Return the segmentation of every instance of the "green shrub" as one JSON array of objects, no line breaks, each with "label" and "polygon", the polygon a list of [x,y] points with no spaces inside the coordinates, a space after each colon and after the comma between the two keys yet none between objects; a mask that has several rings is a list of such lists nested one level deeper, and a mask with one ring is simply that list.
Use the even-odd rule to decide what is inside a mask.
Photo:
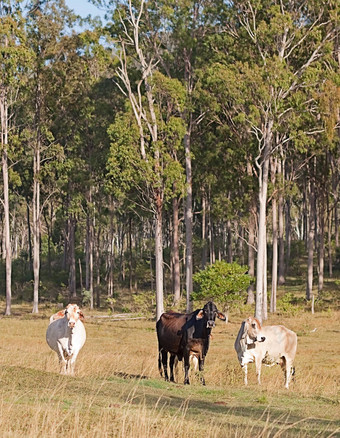
[{"label": "green shrub", "polygon": [[137,294],[133,294],[134,307],[134,311],[135,311],[142,314],[143,315],[153,314],[155,311],[156,306],[155,297],[155,293],[151,291],[146,291],[148,292],[140,292]]},{"label": "green shrub", "polygon": [[297,314],[302,311],[303,311],[303,305],[301,305],[301,301],[299,298],[295,297],[293,293],[289,292],[288,291],[281,299],[277,300],[277,312],[283,314],[288,314],[293,316]]},{"label": "green shrub", "polygon": [[87,290],[84,289],[82,292],[82,305],[84,306],[88,306],[91,302],[91,291]]},{"label": "green shrub", "polygon": [[198,292],[191,293],[194,300],[213,300],[225,309],[244,302],[246,295],[246,290],[250,283],[251,279],[247,273],[247,268],[236,263],[228,263],[224,261],[218,261],[211,265],[207,266],[205,269],[200,271],[193,276],[194,281],[198,286]]}]

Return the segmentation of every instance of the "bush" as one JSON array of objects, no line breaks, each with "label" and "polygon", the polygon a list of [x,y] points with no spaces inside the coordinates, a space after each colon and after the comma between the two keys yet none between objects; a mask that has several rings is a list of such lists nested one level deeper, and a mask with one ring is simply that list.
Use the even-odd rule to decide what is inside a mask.
[{"label": "bush", "polygon": [[294,294],[290,292],[287,292],[282,298],[277,301],[277,312],[280,314],[285,314],[294,316],[302,311],[303,311],[303,305],[301,305],[301,300],[294,296]]},{"label": "bush", "polygon": [[198,284],[199,289],[198,292],[191,293],[194,300],[213,300],[225,309],[229,307],[244,301],[246,297],[246,290],[250,283],[251,279],[247,273],[247,268],[236,263],[228,263],[224,261],[218,261],[212,265],[207,266],[205,269],[200,271],[193,276],[194,282]]}]

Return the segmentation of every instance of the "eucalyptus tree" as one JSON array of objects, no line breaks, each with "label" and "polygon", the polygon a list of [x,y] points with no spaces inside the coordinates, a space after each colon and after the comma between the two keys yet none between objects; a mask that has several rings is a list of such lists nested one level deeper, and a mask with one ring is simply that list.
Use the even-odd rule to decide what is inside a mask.
[{"label": "eucalyptus tree", "polygon": [[[180,178],[182,170],[180,164],[173,153],[177,136],[176,129],[180,127],[179,119],[176,115],[181,109],[181,88],[178,83],[174,83],[157,73],[159,69],[157,55],[154,49],[154,41],[159,40],[162,21],[152,23],[149,19],[149,3],[142,0],[137,6],[133,5],[131,1],[119,3],[115,11],[116,27],[110,29],[114,38],[118,63],[116,71],[117,85],[130,104],[128,108],[134,118],[134,123],[127,114],[117,117],[111,129],[112,143],[112,149],[110,169],[112,175],[118,173],[114,166],[120,166],[124,163],[117,161],[121,156],[120,149],[129,147],[129,155],[132,161],[124,157],[126,170],[125,175],[129,176],[129,180],[135,187],[140,189],[141,204],[146,205],[152,212],[154,217],[155,231],[156,294],[156,314],[157,320],[164,310],[163,297],[164,282],[163,277],[163,240],[162,229],[164,205],[167,200],[169,187],[173,188],[173,183]],[[161,93],[162,84],[171,96],[171,104],[175,110],[169,112],[164,110],[164,98]],[[120,138],[117,133],[122,131],[122,123],[128,123],[131,133]],[[131,140],[137,135],[139,146],[138,150],[131,148]],[[135,178],[130,178],[133,173]]]},{"label": "eucalyptus tree", "polygon": [[71,23],[74,18],[61,0],[43,2],[35,0],[28,5],[29,10],[27,16],[27,31],[30,48],[34,54],[34,58],[32,70],[32,79],[29,88],[30,95],[27,107],[27,122],[31,117],[32,128],[27,130],[29,138],[28,142],[33,152],[33,199],[32,204],[33,226],[33,270],[34,280],[33,303],[33,314],[38,312],[40,266],[40,250],[41,212],[43,204],[41,197],[41,191],[43,164],[55,158],[59,151],[59,147],[51,132],[51,122],[54,116],[49,111],[47,103],[47,97],[53,85],[53,63],[59,54],[58,49],[67,25]]},{"label": "eucalyptus tree", "polygon": [[28,64],[30,56],[29,51],[25,43],[25,21],[23,17],[19,1],[4,0],[0,2],[0,106],[1,128],[1,144],[3,187],[4,229],[6,268],[6,304],[5,315],[11,315],[11,298],[12,254],[10,228],[10,204],[9,181],[9,169],[11,165],[11,160],[14,156],[15,142],[15,111],[14,107],[18,100],[19,90],[25,76],[25,68]]},{"label": "eucalyptus tree", "polygon": [[211,61],[211,54],[207,47],[207,38],[220,30],[217,18],[221,11],[225,10],[226,6],[222,1],[203,0],[199,2],[195,1],[172,1],[156,2],[151,7],[153,14],[164,24],[161,30],[162,40],[153,40],[156,53],[164,73],[171,78],[177,78],[182,84],[186,93],[186,101],[181,113],[181,117],[186,128],[183,139],[184,151],[183,163],[186,173],[186,187],[184,217],[185,221],[185,279],[187,311],[191,310],[192,302],[190,298],[193,288],[192,279],[194,266],[193,251],[193,209],[194,173],[193,157],[195,156],[197,127],[206,114],[206,110],[196,105],[194,96],[198,78],[197,71],[204,67],[206,63]]},{"label": "eucalyptus tree", "polygon": [[229,26],[230,31],[236,38],[243,50],[246,45],[248,52],[243,61],[229,67],[235,76],[236,81],[244,84],[244,95],[243,116],[257,143],[258,151],[255,161],[258,175],[259,199],[256,293],[256,317],[261,320],[266,318],[266,267],[267,263],[266,250],[266,209],[268,189],[269,161],[274,151],[286,145],[294,133],[289,128],[289,123],[299,118],[299,114],[296,110],[296,97],[304,99],[304,111],[308,111],[313,104],[304,90],[316,86],[318,79],[318,70],[322,58],[328,55],[329,45],[335,34],[333,15],[335,6],[331,0],[321,4],[307,2],[292,2],[240,1],[231,2],[235,12],[234,25]]}]

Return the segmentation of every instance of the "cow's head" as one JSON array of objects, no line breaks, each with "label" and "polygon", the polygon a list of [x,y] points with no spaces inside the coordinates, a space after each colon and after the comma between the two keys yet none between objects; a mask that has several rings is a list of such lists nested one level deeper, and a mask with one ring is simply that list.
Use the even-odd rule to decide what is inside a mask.
[{"label": "cow's head", "polygon": [[221,312],[219,312],[216,306],[213,302],[209,301],[198,313],[196,317],[196,319],[202,319],[206,320],[207,324],[206,326],[207,328],[211,328],[215,327],[215,321],[216,317],[224,321],[226,320],[226,316]]},{"label": "cow's head", "polygon": [[84,321],[84,316],[78,305],[74,304],[70,304],[66,307],[65,312],[65,314],[68,320],[68,327],[72,329],[74,328],[77,321],[80,320]]},{"label": "cow's head", "polygon": [[245,319],[243,338],[245,339],[246,344],[253,344],[256,342],[264,342],[266,338],[261,334],[261,325],[259,321],[254,317],[249,316],[246,320]]}]

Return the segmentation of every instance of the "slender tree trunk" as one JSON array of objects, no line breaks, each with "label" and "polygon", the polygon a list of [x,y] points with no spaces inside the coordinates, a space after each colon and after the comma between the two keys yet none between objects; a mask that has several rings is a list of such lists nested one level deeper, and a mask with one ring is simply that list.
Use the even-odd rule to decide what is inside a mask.
[{"label": "slender tree trunk", "polygon": [[6,270],[6,304],[5,315],[11,315],[11,310],[12,293],[11,289],[12,267],[12,258],[11,247],[10,230],[9,207],[9,196],[8,157],[7,153],[8,141],[8,113],[7,98],[5,88],[1,88],[0,91],[0,103],[1,125],[1,135],[2,157],[3,188],[4,218],[4,234],[5,248]]},{"label": "slender tree trunk", "polygon": [[[332,245],[332,212],[328,204],[327,212],[328,210],[328,263],[329,277],[332,278],[333,276],[333,264]],[[327,204],[328,202],[328,197],[327,199]]]},{"label": "slender tree trunk", "polygon": [[163,259],[162,224],[162,201],[159,196],[156,202],[157,210],[155,220],[155,249],[156,289],[156,320],[158,321],[161,315],[164,311],[163,288]]},{"label": "slender tree trunk", "polygon": [[233,259],[232,240],[231,226],[231,222],[229,218],[227,221],[227,261],[228,263],[232,263]]},{"label": "slender tree trunk", "polygon": [[88,211],[86,219],[86,233],[85,254],[85,288],[88,292],[90,289],[90,215]]},{"label": "slender tree trunk", "polygon": [[269,120],[264,131],[264,145],[262,157],[262,163],[259,163],[259,217],[258,240],[257,268],[256,289],[256,301],[255,316],[261,323],[263,319],[263,314],[264,294],[267,292],[264,290],[266,282],[267,274],[265,269],[266,265],[266,209],[268,185],[269,162],[272,144],[272,133],[273,121]]},{"label": "slender tree trunk", "polygon": [[132,250],[132,219],[130,216],[129,221],[128,241],[129,249],[129,260],[128,264],[129,268],[129,288],[131,294],[133,291],[133,262],[132,257],[133,259]]},{"label": "slender tree trunk", "polygon": [[26,211],[27,223],[28,243],[28,255],[29,267],[31,273],[32,271],[32,242],[31,229],[30,214],[30,210],[28,200],[26,200]]},{"label": "slender tree trunk", "polygon": [[33,302],[33,306],[32,313],[38,313],[39,290],[40,270],[40,163],[41,165],[40,156],[41,145],[40,132],[40,128],[38,128],[37,135],[36,143],[34,153],[33,176],[33,269],[34,281]]},{"label": "slender tree trunk", "polygon": [[83,287],[82,270],[82,266],[81,261],[82,260],[78,259],[79,272],[80,288],[81,294],[83,291]]},{"label": "slender tree trunk", "polygon": [[173,230],[172,241],[173,263],[173,289],[174,299],[173,299],[175,306],[180,300],[181,295],[180,286],[180,267],[179,244],[179,202],[178,197],[174,196],[173,201]]},{"label": "slender tree trunk", "polygon": [[285,232],[286,250],[285,261],[286,271],[288,271],[290,265],[291,245],[291,213],[290,215],[291,208],[291,204],[289,199],[288,198],[286,202],[285,215]]},{"label": "slender tree trunk", "polygon": [[314,246],[315,224],[315,205],[314,184],[311,180],[308,187],[309,191],[309,204],[308,227],[307,254],[308,254],[307,270],[306,300],[312,300],[313,296],[313,268]]},{"label": "slender tree trunk", "polygon": [[93,220],[90,216],[89,225],[89,249],[88,247],[89,253],[89,282],[90,300],[90,305],[91,311],[94,307],[94,293],[93,274],[93,265],[94,267],[93,258],[93,249],[94,245],[93,241],[94,237],[93,226]]},{"label": "slender tree trunk", "polygon": [[[272,286],[271,290],[270,311],[272,313],[276,312],[276,298],[277,294],[278,264],[278,232],[277,203],[276,196],[277,195],[273,194],[272,203],[272,249],[273,253],[272,258]],[[271,181],[274,188],[275,183],[277,166],[277,158],[271,160]]]},{"label": "slender tree trunk", "polygon": [[325,219],[324,215],[325,205],[325,201],[323,193],[319,197],[319,214],[318,241],[319,245],[318,258],[319,258],[318,263],[318,293],[321,294],[323,290],[324,282],[324,268],[325,246],[325,235],[324,237],[325,229]]},{"label": "slender tree trunk", "polygon": [[206,265],[207,261],[207,234],[206,205],[206,193],[207,192],[203,191],[202,198],[202,262],[201,266],[203,270],[204,269]]},{"label": "slender tree trunk", "polygon": [[281,285],[285,284],[285,259],[284,236],[284,198],[283,194],[284,178],[284,173],[283,164],[281,159],[279,159],[278,166],[278,179],[280,183],[278,202],[278,223],[279,227],[278,232],[278,245],[279,251],[278,258],[279,262],[278,267],[278,284]]},{"label": "slender tree trunk", "polygon": [[111,199],[110,208],[110,227],[109,240],[110,238],[109,247],[109,251],[108,272],[108,281],[107,285],[108,289],[108,298],[112,298],[114,294],[114,236],[113,215],[113,206],[112,201]]},{"label": "slender tree trunk", "polygon": [[69,238],[69,295],[70,299],[76,298],[76,268],[75,245],[75,223],[76,221],[73,213],[71,213],[69,219],[69,234],[68,232]]},{"label": "slender tree trunk", "polygon": [[185,207],[185,219],[186,241],[186,311],[189,313],[192,309],[192,305],[191,296],[193,289],[192,279],[193,271],[193,259],[192,236],[193,221],[192,204],[192,176],[191,153],[191,119],[184,138],[185,155],[186,171],[186,177],[187,189]]},{"label": "slender tree trunk", "polygon": [[[247,290],[247,304],[252,305],[255,301],[254,293],[255,287],[254,283],[255,271],[255,215],[256,215],[255,211],[251,211],[249,219],[249,225],[248,248],[248,274],[252,279],[250,284]],[[256,211],[256,206],[255,209]]]},{"label": "slender tree trunk", "polygon": [[[255,200],[253,197],[251,204],[249,217],[248,230],[248,274],[252,279],[250,284],[247,290],[247,304],[251,305],[254,304],[255,300],[254,292],[255,288],[254,280],[255,276],[255,233],[256,225],[257,209]],[[247,163],[247,174],[251,177],[253,173],[252,170],[252,166],[249,160]]]}]

